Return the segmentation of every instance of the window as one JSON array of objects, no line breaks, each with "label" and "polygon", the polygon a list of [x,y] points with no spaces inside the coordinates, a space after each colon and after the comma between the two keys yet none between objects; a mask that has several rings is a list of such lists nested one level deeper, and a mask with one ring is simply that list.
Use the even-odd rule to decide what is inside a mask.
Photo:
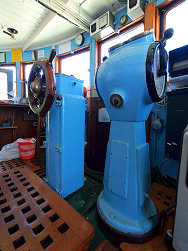
[{"label": "window", "polygon": [[0,98],[1,100],[14,99],[15,96],[16,98],[16,68],[17,67],[8,65],[4,65],[0,67],[0,77],[1,81],[0,86]]},{"label": "window", "polygon": [[71,54],[64,56],[60,57],[60,69],[61,73],[68,75],[71,75],[75,77],[84,81],[84,86],[87,87],[89,86],[90,82],[90,53],[89,49],[81,51],[74,53],[76,54]]},{"label": "window", "polygon": [[[25,81],[26,81],[28,81],[30,72],[33,65],[34,64],[26,64],[25,67]],[[26,82],[25,89],[25,97],[28,97],[28,91],[27,82]]]},{"label": "window", "polygon": [[102,42],[101,49],[101,63],[104,56],[109,56],[108,49],[113,46],[119,43],[123,42],[136,35],[143,32],[144,30],[144,26],[145,25],[141,24],[132,29],[126,32],[121,35],[117,36],[114,38],[113,39]]},{"label": "window", "polygon": [[171,28],[175,29],[174,30],[174,34],[172,38],[167,41],[167,44],[166,49],[169,51],[174,49],[188,44],[188,34],[186,25],[188,22],[188,16],[187,12],[188,8],[188,0],[186,0],[181,4],[172,9],[169,10],[166,15],[166,29]]},{"label": "window", "polygon": [[33,65],[32,61],[30,64],[30,62],[28,63],[22,63],[23,67],[23,75],[22,73],[23,78],[22,76],[23,81],[22,85],[23,87],[21,88],[23,88],[22,92],[22,96],[24,97],[28,97],[28,93],[27,80],[28,82],[30,72]]},{"label": "window", "polygon": [[1,85],[0,92],[0,100],[6,100],[7,98],[7,74],[3,72],[0,72]]}]

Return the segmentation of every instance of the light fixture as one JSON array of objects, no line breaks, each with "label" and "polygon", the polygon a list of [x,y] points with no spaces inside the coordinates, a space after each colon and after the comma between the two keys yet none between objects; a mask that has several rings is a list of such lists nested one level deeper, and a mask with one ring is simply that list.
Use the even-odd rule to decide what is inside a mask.
[{"label": "light fixture", "polygon": [[16,37],[15,39],[14,34],[13,36],[12,34],[10,39],[13,41],[16,41]]},{"label": "light fixture", "polygon": [[[7,32],[6,30],[3,30],[3,34],[4,33],[10,36],[11,38],[10,37],[11,40],[16,41],[16,39],[14,35],[18,33],[18,31],[16,29],[12,28],[7,28]],[[2,29],[5,27],[1,26]]]}]

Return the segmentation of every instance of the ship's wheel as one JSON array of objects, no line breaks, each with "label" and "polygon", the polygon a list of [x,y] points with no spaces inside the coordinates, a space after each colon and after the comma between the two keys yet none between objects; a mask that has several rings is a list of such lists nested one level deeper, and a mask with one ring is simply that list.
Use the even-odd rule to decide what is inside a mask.
[{"label": "ship's wheel", "polygon": [[55,93],[56,89],[56,85],[54,73],[52,65],[52,62],[56,54],[56,53],[55,49],[52,49],[50,55],[49,59],[42,60],[38,60],[38,52],[34,50],[35,61],[31,69],[28,82],[28,95],[29,103],[30,107],[33,112],[42,116],[44,116],[48,112],[52,105],[55,97],[56,98],[57,98]]}]

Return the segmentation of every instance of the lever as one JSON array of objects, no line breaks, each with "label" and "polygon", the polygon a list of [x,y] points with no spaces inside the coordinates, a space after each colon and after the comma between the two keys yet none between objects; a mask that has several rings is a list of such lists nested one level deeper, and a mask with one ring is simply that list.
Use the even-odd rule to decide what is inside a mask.
[{"label": "lever", "polygon": [[38,59],[38,51],[36,50],[34,50],[34,56],[36,62]]},{"label": "lever", "polygon": [[52,62],[54,58],[56,55],[56,50],[54,49],[52,49],[50,55],[48,62],[50,64],[52,64]]},{"label": "lever", "polygon": [[164,47],[166,46],[166,41],[172,37],[174,33],[174,30],[171,28],[167,29],[164,33],[164,34],[163,38],[159,40],[160,46],[160,68],[158,74],[159,77],[164,76],[168,75],[167,74],[167,68],[168,56],[166,51]]},{"label": "lever", "polygon": [[62,100],[62,96],[58,94],[53,94],[53,97],[58,100],[60,100],[58,101]]},{"label": "lever", "polygon": [[166,41],[172,37],[174,33],[174,30],[172,28],[168,28],[170,29],[165,30],[163,38],[159,40],[160,44],[164,46],[166,45]]}]

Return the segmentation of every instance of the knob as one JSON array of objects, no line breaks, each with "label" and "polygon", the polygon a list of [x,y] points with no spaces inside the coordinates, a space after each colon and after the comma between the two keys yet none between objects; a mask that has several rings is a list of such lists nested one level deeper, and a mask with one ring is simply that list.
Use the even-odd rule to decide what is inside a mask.
[{"label": "knob", "polygon": [[116,108],[118,108],[122,107],[123,103],[123,98],[118,94],[113,94],[112,96],[111,94],[110,100],[111,104]]}]

